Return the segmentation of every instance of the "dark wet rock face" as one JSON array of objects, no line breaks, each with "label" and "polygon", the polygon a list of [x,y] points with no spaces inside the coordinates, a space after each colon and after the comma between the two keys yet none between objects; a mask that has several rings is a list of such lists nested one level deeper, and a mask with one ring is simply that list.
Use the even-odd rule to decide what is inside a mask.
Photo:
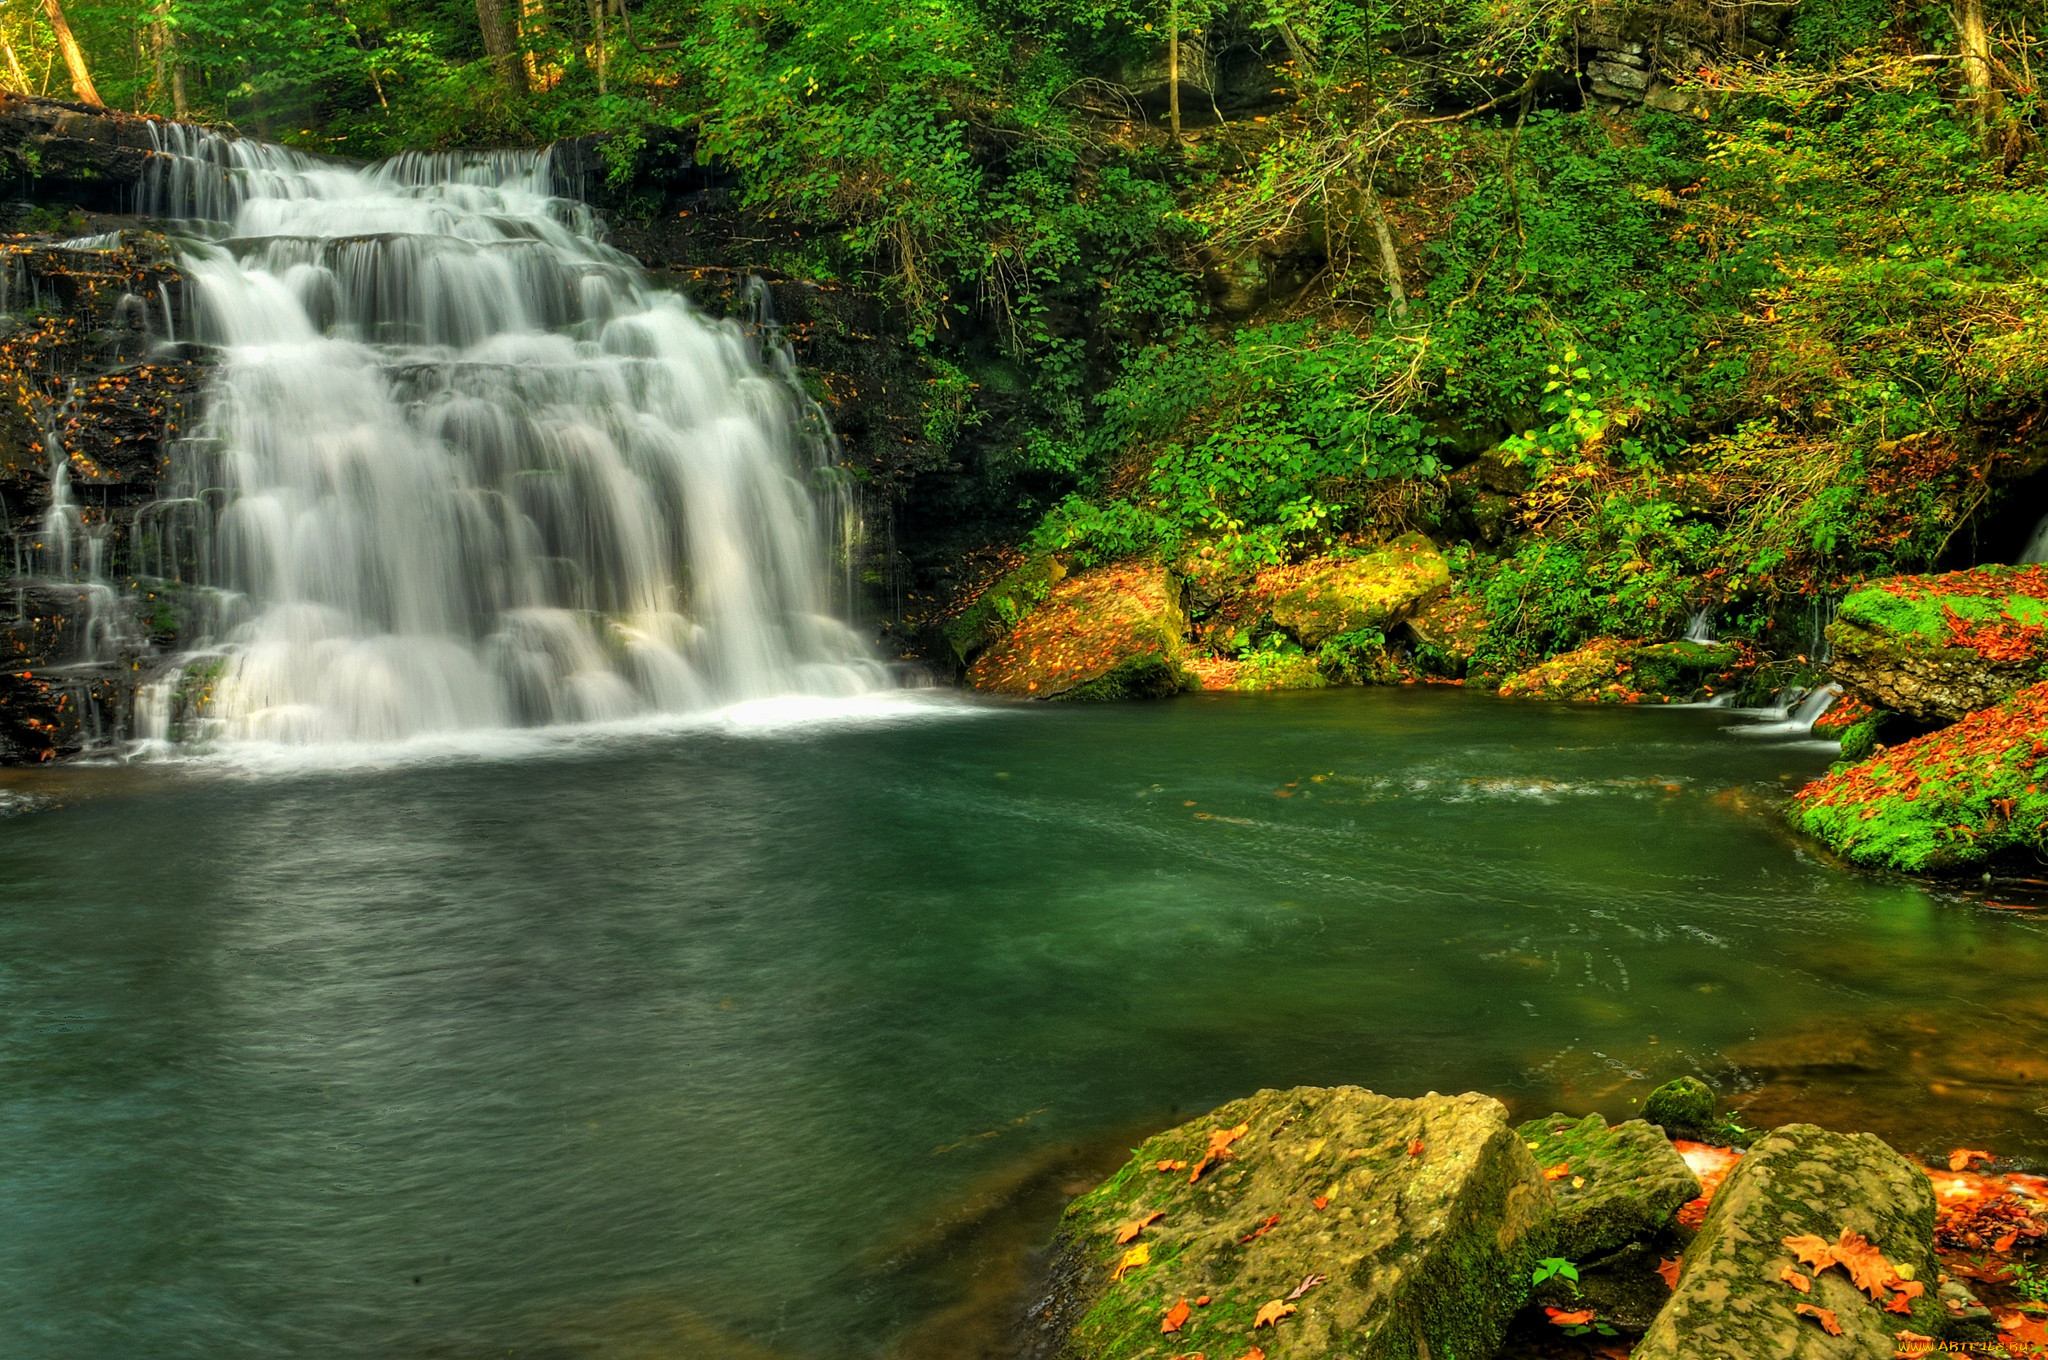
[{"label": "dark wet rock face", "polygon": [[1597,1112],[1578,1119],[1559,1113],[1523,1124],[1518,1132],[1547,1174],[1557,1211],[1550,1229],[1550,1254],[1576,1261],[1594,1260],[1636,1241],[1653,1238],[1669,1227],[1679,1207],[1701,1194],[1700,1183],[1658,1128],[1640,1118],[1610,1128]]},{"label": "dark wet rock face", "polygon": [[90,225],[112,227],[82,241],[42,233],[0,238],[0,535],[7,550],[0,566],[0,763],[38,762],[115,741],[128,734],[137,663],[175,629],[175,608],[144,577],[165,574],[156,542],[136,528],[141,511],[157,498],[173,439],[197,420],[207,363],[203,350],[169,341],[184,328],[182,279],[169,241],[133,223],[103,219]]},{"label": "dark wet rock face", "polygon": [[[1633,1353],[1635,1360],[1756,1360],[1765,1357],[1889,1360],[1901,1351],[1901,1331],[1924,1337],[1945,1337],[1954,1325],[1935,1292],[1940,1270],[1932,1248],[1936,1199],[1926,1174],[1871,1134],[1844,1135],[1797,1123],[1776,1130],[1756,1145],[1722,1184],[1684,1260],[1676,1291]],[[1905,1311],[1887,1311],[1840,1266],[1819,1269],[1800,1260],[1784,1239],[1810,1236],[1831,1244],[1843,1241],[1845,1232],[1861,1235],[1901,1280],[1878,1290],[1886,1302],[1903,1297]],[[1842,1333],[1832,1336],[1820,1318],[1796,1311],[1800,1304],[1826,1311]],[[1789,1269],[1809,1282],[1804,1293],[1782,1277]]]},{"label": "dark wet rock face", "polygon": [[1341,1086],[1261,1092],[1146,1141],[1121,1171],[1068,1208],[1056,1242],[1048,1290],[1034,1308],[1041,1355],[1080,1360],[1201,1353],[1236,1357],[1256,1345],[1275,1360],[1343,1355],[1361,1360],[1491,1355],[1529,1291],[1530,1273],[1552,1209],[1537,1163],[1495,1100],[1475,1094],[1398,1099]]}]

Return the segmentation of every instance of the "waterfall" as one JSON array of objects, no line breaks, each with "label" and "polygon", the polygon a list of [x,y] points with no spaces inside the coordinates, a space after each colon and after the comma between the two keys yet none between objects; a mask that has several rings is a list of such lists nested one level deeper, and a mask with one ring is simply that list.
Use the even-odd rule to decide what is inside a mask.
[{"label": "waterfall", "polygon": [[685,712],[785,694],[848,695],[878,687],[885,674],[827,599],[833,526],[821,524],[812,489],[838,475],[825,441],[803,458],[800,403],[738,326],[709,322],[600,240],[588,209],[550,196],[548,153],[411,154],[359,169],[176,125],[151,125],[159,143],[142,190],[146,212],[187,221],[192,340],[220,348],[203,427],[180,444],[163,498],[146,518],[157,572],[186,586],[205,622],[176,675],[157,680],[142,704],[148,728],[194,738],[312,743],[392,740],[459,730],[606,720]]},{"label": "waterfall", "polygon": [[1701,645],[1712,645],[1717,641],[1715,630],[1715,611],[1712,605],[1702,605],[1691,618],[1682,640]]},{"label": "waterfall", "polygon": [[2036,524],[2021,552],[2015,560],[2015,565],[2028,565],[2048,562],[2048,515],[2044,515]]}]

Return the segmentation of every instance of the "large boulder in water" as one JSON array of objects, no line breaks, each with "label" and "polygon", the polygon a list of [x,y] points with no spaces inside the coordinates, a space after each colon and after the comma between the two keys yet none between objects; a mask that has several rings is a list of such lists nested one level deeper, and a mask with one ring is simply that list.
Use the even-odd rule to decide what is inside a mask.
[{"label": "large boulder in water", "polygon": [[1398,1099],[1351,1087],[1261,1091],[1146,1141],[1122,1170],[1069,1207],[1055,1245],[1051,1293],[1032,1311],[1043,1354],[1070,1360],[1118,1360],[1198,1353],[1233,1360],[1256,1345],[1274,1360],[1337,1356],[1360,1360],[1490,1356],[1524,1298],[1552,1205],[1536,1163],[1493,1099],[1475,1094]]},{"label": "large boulder in water", "polygon": [[2037,848],[2048,829],[2048,794],[2042,791],[2044,757],[2048,757],[2048,682],[2029,686],[2001,704],[1837,770],[1799,790],[1789,811],[1793,824],[1852,861],[1871,867],[1912,872],[1947,872],[1965,868],[1999,855]]},{"label": "large boulder in water", "polygon": [[[1843,1360],[1886,1360],[1910,1350],[1903,1335],[1942,1337],[1952,1325],[1935,1292],[1939,1271],[1933,1248],[1935,1197],[1927,1174],[1871,1134],[1834,1134],[1810,1125],[1789,1125],[1768,1135],[1743,1158],[1716,1193],[1698,1235],[1685,1252],[1675,1292],[1634,1351],[1632,1360]],[[1867,1290],[1859,1288],[1847,1265],[1825,1265],[1835,1255],[1847,1256]]]},{"label": "large boulder in water", "polygon": [[1900,576],[1869,582],[1843,599],[1836,621],[1827,630],[1834,676],[1849,692],[1873,706],[1927,720],[1952,720],[1995,703],[2048,676],[2048,568],[2037,566],[1987,566],[1938,575]]},{"label": "large boulder in water", "polygon": [[1270,600],[1269,617],[1309,648],[1346,634],[1383,633],[1407,619],[1419,606],[1446,590],[1451,582],[1448,561],[1425,537],[1411,534],[1376,550],[1354,557],[1325,557],[1263,574],[1255,588]]},{"label": "large boulder in water", "polygon": [[978,690],[1038,699],[1108,699],[1164,696],[1195,685],[1182,666],[1185,622],[1176,585],[1165,568],[1155,563],[1131,562],[1096,568],[1057,580],[1036,608],[978,655],[966,673],[970,684]]}]

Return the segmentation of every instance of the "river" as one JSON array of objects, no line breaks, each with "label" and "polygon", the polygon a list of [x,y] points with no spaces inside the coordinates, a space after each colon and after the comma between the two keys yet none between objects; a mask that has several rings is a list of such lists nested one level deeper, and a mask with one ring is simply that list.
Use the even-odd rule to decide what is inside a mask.
[{"label": "river", "polygon": [[1699,1071],[1762,1124],[1802,1117],[1877,1131],[1921,1155],[1961,1143],[2039,1159],[2048,1152],[2048,941],[2037,916],[1821,863],[1781,829],[1778,800],[1828,762],[1821,745],[1737,739],[1725,714],[1516,704],[1448,689],[1202,696],[1138,707],[988,707],[929,693],[762,703],[663,723],[478,736],[440,747],[299,748],[6,774],[0,798],[0,986],[7,1028],[0,1096],[0,1354],[29,1357],[781,1357],[785,1360],[974,1355],[1070,1191],[1117,1163],[1138,1135],[1263,1086],[1351,1082],[1398,1094],[1482,1088],[1531,1116],[1555,1107],[1623,1115],[1657,1080]]}]

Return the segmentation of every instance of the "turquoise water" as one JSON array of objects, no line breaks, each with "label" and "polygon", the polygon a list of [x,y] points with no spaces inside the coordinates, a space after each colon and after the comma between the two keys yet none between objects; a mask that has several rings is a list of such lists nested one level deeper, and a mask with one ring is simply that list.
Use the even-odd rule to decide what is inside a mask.
[{"label": "turquoise water", "polygon": [[1823,748],[1738,740],[1722,714],[1521,706],[1463,693],[1402,689],[1191,698],[1152,706],[978,710],[940,705],[791,725],[625,733],[337,770],[190,765],[40,772],[1,786],[0,985],[6,1028],[0,1079],[0,1355],[32,1357],[854,1356],[964,1354],[1067,1191],[1116,1160],[1135,1135],[1262,1086],[1351,1081],[1394,1093],[1482,1088],[1532,1115],[1555,1106],[1622,1113],[1657,1079],[1698,1070],[1759,1117],[1859,1122],[1921,1151],[1953,1144],[2048,1155],[2048,987],[2048,937],[2031,914],[1841,872],[1781,831],[1776,800],[1827,763]]}]

